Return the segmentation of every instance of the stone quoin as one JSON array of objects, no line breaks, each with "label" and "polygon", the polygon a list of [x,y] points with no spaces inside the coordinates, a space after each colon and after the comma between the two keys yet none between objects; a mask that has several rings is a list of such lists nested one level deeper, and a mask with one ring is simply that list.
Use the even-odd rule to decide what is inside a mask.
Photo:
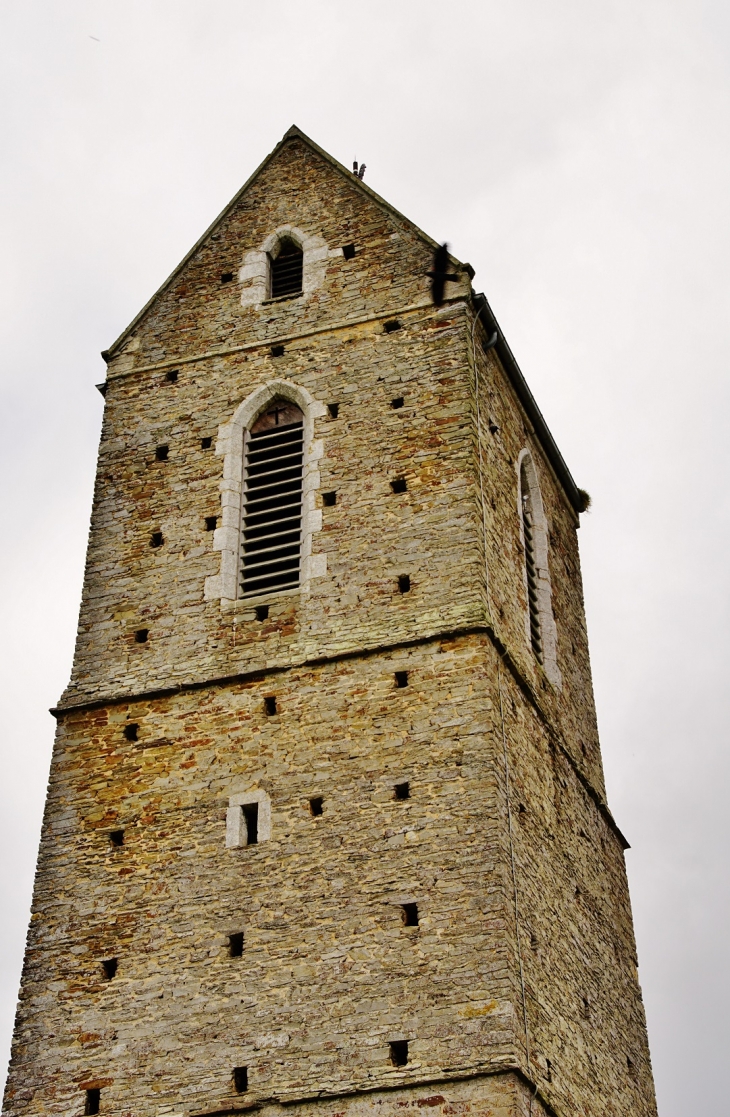
[{"label": "stone quoin", "polygon": [[451,257],[442,305],[433,302],[429,275],[437,245],[354,174],[293,127],[108,352],[103,427],[76,649],[70,682],[54,712],[57,728],[4,1112],[13,1117],[199,1117],[259,1110],[267,1117],[393,1117],[406,1111],[493,1117],[655,1117],[656,1110],[620,830],[607,807],[591,681],[577,539],[586,497],[576,486],[468,264]]}]

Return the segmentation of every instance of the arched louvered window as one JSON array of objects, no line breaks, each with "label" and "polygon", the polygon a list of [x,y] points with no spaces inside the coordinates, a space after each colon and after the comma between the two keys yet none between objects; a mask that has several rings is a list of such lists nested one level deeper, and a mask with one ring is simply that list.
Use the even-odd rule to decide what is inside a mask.
[{"label": "arched louvered window", "polygon": [[552,606],[552,592],[549,566],[548,523],[543,504],[535,462],[529,450],[524,449],[518,457],[519,505],[524,551],[524,572],[527,594],[526,636],[536,659],[543,667],[547,677],[558,690],[562,685],[562,678],[557,659],[557,631]]},{"label": "arched louvered window", "polygon": [[284,239],[279,244],[276,256],[270,258],[271,298],[277,298],[287,296],[293,297],[302,293],[303,271],[303,251],[292,239]]},{"label": "arched louvered window", "polygon": [[278,400],[268,407],[244,434],[244,484],[242,518],[241,567],[241,596],[245,598],[295,588],[299,585],[302,533],[303,413],[297,406],[285,400]]},{"label": "arched louvered window", "polygon": [[529,616],[530,638],[533,651],[539,662],[543,663],[544,658],[539,596],[538,573],[536,550],[536,531],[534,502],[525,459],[521,467],[521,506]]}]

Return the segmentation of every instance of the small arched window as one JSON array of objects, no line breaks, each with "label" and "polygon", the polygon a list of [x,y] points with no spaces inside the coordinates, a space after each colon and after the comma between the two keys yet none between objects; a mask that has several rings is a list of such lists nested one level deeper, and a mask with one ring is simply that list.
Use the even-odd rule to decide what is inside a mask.
[{"label": "small arched window", "polygon": [[244,433],[244,477],[241,554],[241,596],[246,598],[299,587],[300,578],[302,531],[303,431],[303,413],[294,403],[280,399],[269,406]]},{"label": "small arched window", "polygon": [[552,609],[552,593],[548,557],[548,528],[535,466],[530,452],[524,449],[519,458],[519,491],[521,532],[524,549],[524,572],[527,594],[528,613],[526,620],[527,637],[536,659],[544,668],[546,675],[555,686],[560,688],[562,680],[557,661],[557,631]]},{"label": "small arched window", "polygon": [[302,294],[303,272],[303,251],[293,240],[286,238],[279,242],[276,256],[270,256],[270,298],[293,297]]}]

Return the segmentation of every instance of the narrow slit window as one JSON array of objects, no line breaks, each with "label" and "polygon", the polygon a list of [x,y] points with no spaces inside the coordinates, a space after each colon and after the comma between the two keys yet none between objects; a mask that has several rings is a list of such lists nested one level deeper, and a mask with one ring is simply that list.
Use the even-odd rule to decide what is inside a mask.
[{"label": "narrow slit window", "polygon": [[245,436],[245,470],[241,570],[241,596],[245,598],[296,588],[299,584],[302,529],[303,415],[300,409],[287,401],[280,400],[259,417]]},{"label": "narrow slit window", "polygon": [[523,464],[521,480],[521,505],[524,542],[525,560],[531,645],[538,662],[543,663],[543,646],[538,585],[538,574],[536,558],[535,519],[532,495],[527,472]]},{"label": "narrow slit window", "polygon": [[241,809],[243,813],[245,822],[246,829],[247,845],[258,844],[258,829],[259,803],[244,804]]},{"label": "narrow slit window", "polygon": [[241,795],[236,794],[229,799],[229,805],[226,811],[226,849],[244,849],[250,845],[257,845],[270,839],[271,835],[271,799],[264,791],[255,791]]},{"label": "narrow slit window", "polygon": [[229,957],[243,957],[244,939],[244,932],[236,932],[229,935]]},{"label": "narrow slit window", "polygon": [[276,258],[270,258],[271,298],[292,297],[302,294],[303,270],[303,251],[293,241],[288,239],[281,241]]}]

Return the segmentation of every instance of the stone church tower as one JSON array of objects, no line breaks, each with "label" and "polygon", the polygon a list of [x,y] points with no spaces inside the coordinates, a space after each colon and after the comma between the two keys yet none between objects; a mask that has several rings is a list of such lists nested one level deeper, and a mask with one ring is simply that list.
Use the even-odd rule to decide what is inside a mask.
[{"label": "stone church tower", "polygon": [[293,127],[110,350],[97,480],[73,674],[55,714],[58,722],[5,1109],[12,1117],[178,1117],[260,1111],[264,1117],[394,1117],[403,1113],[495,1117],[652,1117],[656,1112],[620,832],[607,808],[593,702],[576,533],[586,496],[577,489],[468,264],[450,258],[443,301],[431,298],[435,242]]}]

